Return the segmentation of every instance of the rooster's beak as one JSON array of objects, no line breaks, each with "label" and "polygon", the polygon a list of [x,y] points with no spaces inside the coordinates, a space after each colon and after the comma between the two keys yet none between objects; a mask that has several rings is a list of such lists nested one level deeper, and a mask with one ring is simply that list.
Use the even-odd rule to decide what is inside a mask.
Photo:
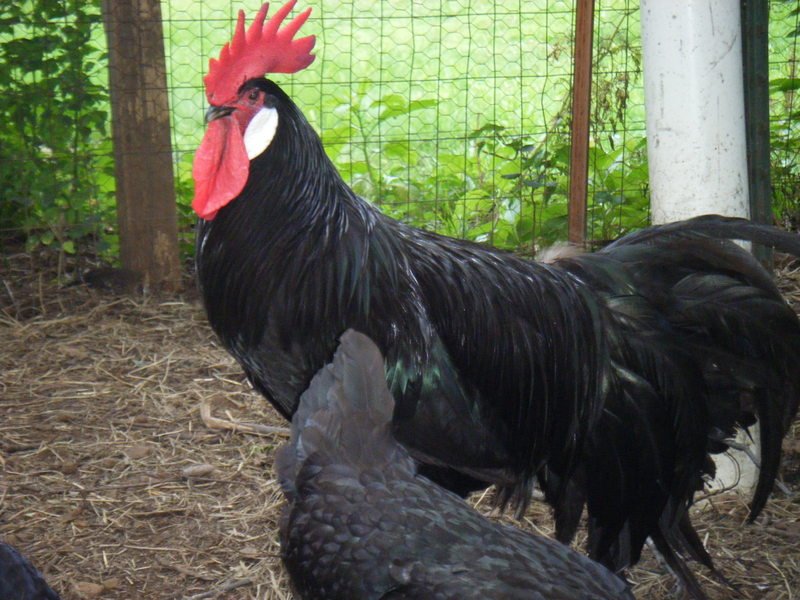
[{"label": "rooster's beak", "polygon": [[205,114],[205,123],[207,124],[216,119],[224,117],[229,115],[235,110],[233,107],[225,106],[216,106],[210,105]]}]

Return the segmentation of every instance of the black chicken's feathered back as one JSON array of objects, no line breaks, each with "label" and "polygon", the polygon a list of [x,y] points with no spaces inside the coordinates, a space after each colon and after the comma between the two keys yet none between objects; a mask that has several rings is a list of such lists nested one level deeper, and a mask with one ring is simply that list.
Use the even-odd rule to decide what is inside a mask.
[{"label": "black chicken's feathered back", "polygon": [[364,468],[403,468],[408,466],[394,454],[398,446],[392,439],[390,430],[394,401],[386,385],[383,357],[370,338],[349,329],[342,337],[340,346],[334,356],[334,360],[317,373],[304,393],[292,419],[291,440],[278,455],[276,462],[282,489],[290,502],[294,502],[297,494],[295,483],[302,465],[314,454],[335,458],[343,462],[357,464]]},{"label": "black chicken's feathered back", "polygon": [[0,541],[0,599],[5,600],[59,600],[60,596],[51,589],[41,574],[26,557],[21,554],[12,546]]},{"label": "black chicken's feathered back", "polygon": [[391,436],[391,420],[394,401],[386,386],[383,360],[376,346],[365,336],[350,330],[344,334],[332,363],[319,372],[303,395],[292,421],[292,440],[280,450],[275,465],[289,504],[282,519],[281,539],[283,560],[301,598],[391,599],[546,598],[550,600],[633,598],[624,582],[605,569],[559,543],[486,520],[457,497],[415,473],[414,460]]},{"label": "black chicken's feathered back", "polygon": [[[505,490],[526,504],[530,480],[547,463],[549,468],[565,474],[570,471],[588,433],[598,420],[610,375],[603,358],[608,352],[603,316],[587,290],[569,273],[513,257],[509,254],[489,251],[485,247],[413,230],[404,230],[405,249],[431,325],[441,343],[442,353],[454,367],[461,385],[477,391],[477,404],[498,423],[494,427],[508,446],[510,470],[515,474],[516,486]],[[439,385],[423,391],[421,402],[438,404]],[[397,420],[401,440],[416,449],[423,443],[403,434],[401,420]]]}]

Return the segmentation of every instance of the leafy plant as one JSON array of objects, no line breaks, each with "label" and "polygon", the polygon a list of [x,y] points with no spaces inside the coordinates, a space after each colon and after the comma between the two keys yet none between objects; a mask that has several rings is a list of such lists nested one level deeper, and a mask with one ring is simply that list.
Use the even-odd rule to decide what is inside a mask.
[{"label": "leafy plant", "polygon": [[[346,18],[326,20],[325,78],[342,85],[319,86],[316,71],[295,74],[293,96],[319,127],[327,151],[353,188],[388,214],[416,226],[512,249],[533,252],[540,246],[565,239],[569,173],[569,75],[558,70],[570,63],[571,23],[556,16],[568,13],[570,3],[548,4],[554,16],[541,23],[532,18],[507,31],[510,52],[495,51],[493,30],[473,26],[468,36],[460,29],[458,17],[428,18],[418,11],[412,27],[414,46],[395,41],[403,29],[394,32],[390,61],[382,37],[359,42]],[[112,147],[108,135],[108,99],[105,89],[106,61],[99,0],[24,0],[0,6],[0,87],[5,92],[0,108],[0,230],[22,231],[30,248],[47,244],[69,254],[87,238],[97,250],[111,257],[116,252]],[[641,125],[643,114],[637,4],[629,0],[614,0],[597,13],[589,183],[588,230],[590,238],[609,239],[648,222],[647,157]],[[796,42],[800,12],[796,0],[771,2],[772,169],[777,215],[800,223],[800,142]],[[196,146],[203,96],[187,88],[201,83],[201,72],[193,79],[177,78],[178,70],[191,71],[199,53],[208,55],[208,41],[191,0],[169,0],[165,28],[175,85],[172,98],[175,115],[176,176],[181,232],[188,232],[195,218],[188,204],[192,191],[190,150]],[[352,14],[373,10],[373,3],[357,0]],[[190,233],[182,241],[182,251],[191,255]],[[228,38],[229,27],[220,27],[219,45]],[[373,14],[393,8],[389,1]],[[397,16],[390,23],[404,23],[405,17]]]},{"label": "leafy plant", "polygon": [[[647,156],[644,132],[625,131],[630,110],[629,101],[634,89],[641,96],[641,51],[632,43],[629,28],[634,9],[627,8],[602,28],[594,58],[593,105],[589,162],[589,196],[587,210],[588,237],[598,240],[607,240],[647,224],[649,209]],[[478,227],[484,232],[477,237],[497,245],[534,253],[539,248],[567,238],[567,223],[571,148],[569,125],[571,103],[570,90],[564,89],[559,108],[552,114],[545,133],[538,136],[515,133],[511,127],[498,123],[489,123],[475,130],[472,134],[484,163],[495,165],[495,176],[485,190],[485,197],[491,199],[491,207],[485,214],[493,216]]]},{"label": "leafy plant", "polygon": [[780,46],[787,59],[785,62],[773,63],[770,87],[771,120],[770,124],[771,176],[773,191],[773,213],[785,226],[797,230],[800,226],[800,129],[797,125],[800,114],[800,77],[797,52],[797,39],[800,35],[800,6],[795,2],[784,1],[771,4],[771,21],[775,44]]},{"label": "leafy plant", "polygon": [[409,99],[394,93],[377,96],[375,88],[363,82],[348,96],[338,96],[338,106],[333,111],[339,118],[337,127],[327,129],[322,133],[326,150],[356,192],[373,202],[389,215],[413,224],[435,230],[450,230],[453,226],[453,212],[462,191],[470,185],[464,173],[464,158],[452,153],[452,148],[444,148],[437,154],[436,143],[412,141],[408,126],[410,115],[426,111],[435,111],[437,103],[435,99]]},{"label": "leafy plant", "polygon": [[100,80],[106,69],[103,50],[93,43],[96,29],[100,26],[100,1],[29,0],[17,3],[5,3],[0,10],[0,85],[4,91],[0,114],[0,228],[24,231],[28,247],[57,245],[63,253],[74,253],[78,241],[101,230],[111,206],[101,198],[100,176],[111,168],[109,162],[98,159],[111,153],[110,142],[106,139],[108,96]]}]

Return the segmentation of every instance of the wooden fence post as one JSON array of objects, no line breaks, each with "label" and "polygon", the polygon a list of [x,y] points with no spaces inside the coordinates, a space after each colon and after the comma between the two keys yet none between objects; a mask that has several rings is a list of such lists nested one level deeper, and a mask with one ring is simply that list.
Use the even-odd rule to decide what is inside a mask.
[{"label": "wooden fence post", "polygon": [[568,240],[574,244],[584,245],[586,233],[587,194],[590,101],[591,97],[593,36],[594,0],[578,0],[576,8],[576,20],[574,62],[570,173],[568,220]]},{"label": "wooden fence post", "polygon": [[147,285],[169,288],[178,287],[180,274],[175,194],[161,9],[159,0],[103,0],[103,14],[109,50],[109,76],[111,97],[116,186],[121,260],[124,267],[140,273]]}]

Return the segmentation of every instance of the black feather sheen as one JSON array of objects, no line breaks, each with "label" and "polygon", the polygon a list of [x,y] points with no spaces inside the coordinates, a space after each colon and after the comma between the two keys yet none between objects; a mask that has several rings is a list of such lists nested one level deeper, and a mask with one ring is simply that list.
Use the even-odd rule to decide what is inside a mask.
[{"label": "black feather sheen", "polygon": [[373,337],[387,357],[387,370],[398,401],[395,434],[418,455],[471,471],[511,468],[519,476],[521,498],[529,493],[528,482],[545,463],[566,474],[572,467],[588,431],[599,416],[601,393],[606,381],[603,320],[594,301],[570,274],[480,246],[419,231],[387,218],[350,191],[333,168],[318,139],[298,110],[274,84],[260,84],[278,99],[280,125],[270,148],[251,163],[251,176],[242,194],[211,221],[200,224],[197,251],[198,274],[211,324],[257,386],[288,417],[315,371],[330,358],[338,335],[351,326]]},{"label": "black feather sheen", "polygon": [[318,372],[302,396],[292,421],[290,441],[277,451],[275,468],[288,501],[280,520],[281,556],[298,598],[352,599],[413,599],[462,600],[546,598],[550,600],[634,600],[625,581],[565,545],[483,518],[462,500],[419,474],[407,450],[397,443],[390,431],[394,401],[386,383],[383,358],[369,338],[350,329],[344,333],[332,362]]},{"label": "black feather sheen", "polygon": [[726,450],[726,441],[739,429],[761,421],[762,470],[751,508],[752,519],[763,508],[778,472],[782,439],[798,408],[800,377],[800,323],[767,274],[747,252],[726,240],[742,238],[800,254],[799,237],[738,219],[709,216],[636,232],[595,253],[542,265],[476,244],[421,231],[386,217],[347,187],[326,155],[319,138],[290,99],[271,81],[246,82],[272,96],[280,120],[269,148],[252,162],[244,191],[211,220],[200,222],[197,245],[198,276],[210,324],[256,387],[289,419],[315,373],[331,360],[339,336],[350,327],[373,338],[385,359],[385,377],[395,401],[392,433],[417,459],[459,487],[498,483],[501,498],[525,506],[536,478],[556,512],[559,539],[570,540],[585,501],[589,509],[589,554],[617,572],[635,562],[648,536],[664,549],[680,545],[699,561],[709,564],[686,513],[710,468],[708,455]]}]

